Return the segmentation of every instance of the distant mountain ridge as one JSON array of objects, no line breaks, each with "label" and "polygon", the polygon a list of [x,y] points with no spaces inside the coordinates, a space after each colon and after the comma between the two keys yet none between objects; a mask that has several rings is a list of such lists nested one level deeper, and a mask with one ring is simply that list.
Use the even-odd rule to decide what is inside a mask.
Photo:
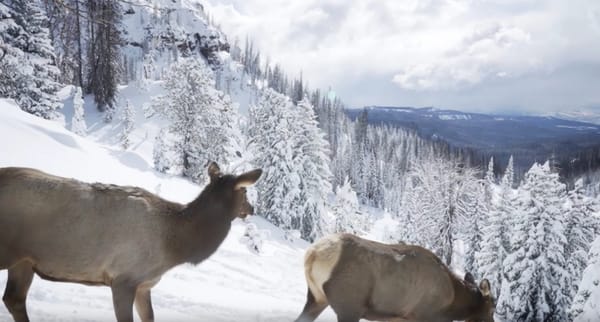
[{"label": "distant mountain ridge", "polygon": [[535,161],[541,161],[552,158],[559,164],[565,164],[562,169],[567,176],[572,172],[581,172],[595,167],[600,152],[600,125],[550,116],[499,115],[467,112],[429,107],[421,108],[381,106],[369,106],[362,109],[354,109],[346,111],[349,116],[354,119],[366,110],[368,116],[367,121],[372,124],[385,124],[413,129],[424,138],[434,140],[443,140],[453,146],[472,149],[478,153],[482,160],[494,155],[503,162],[509,155],[514,154],[521,171],[526,170]]},{"label": "distant mountain ridge", "polygon": [[580,121],[583,122],[596,124],[600,125],[600,108],[598,111],[586,110],[577,110],[565,112],[558,112],[553,114],[555,117],[568,120]]}]

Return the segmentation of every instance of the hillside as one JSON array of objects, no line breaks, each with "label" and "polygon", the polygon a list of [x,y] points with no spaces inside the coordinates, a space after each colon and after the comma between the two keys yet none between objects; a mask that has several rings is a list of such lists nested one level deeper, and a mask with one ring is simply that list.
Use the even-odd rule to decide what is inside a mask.
[{"label": "hillside", "polygon": [[[290,242],[284,239],[282,231],[259,217],[255,216],[247,220],[257,225],[268,237],[264,240],[263,253],[255,255],[240,240],[247,226],[244,221],[236,220],[228,237],[214,256],[197,266],[186,265],[178,267],[167,273],[153,290],[153,301],[157,321],[288,321],[294,319],[301,310],[304,303],[306,288],[304,280],[302,259],[307,243],[300,240]],[[43,120],[20,110],[12,101],[0,99],[0,136],[7,139],[0,141],[0,166],[21,166],[38,168],[53,174],[75,178],[88,182],[101,182],[119,184],[136,185],[157,193],[167,199],[183,203],[192,199],[200,192],[201,187],[179,177],[156,173],[148,163],[149,156],[144,154],[143,135],[135,140],[139,150],[124,151],[119,148],[94,142],[103,138],[99,129],[97,138],[82,138],[68,131],[56,122]],[[106,287],[90,287],[77,284],[48,282],[36,277],[29,293],[28,306],[32,321],[114,321],[110,289]],[[11,318],[4,306],[0,304],[0,320],[8,322]],[[333,313],[329,310],[322,316],[321,321],[333,321]],[[153,127],[151,122],[142,126],[138,133],[142,134]],[[0,285],[6,285],[6,271],[0,271]],[[90,115],[88,121],[92,128],[101,126],[93,123],[94,116]]]},{"label": "hillside", "polygon": [[[496,115],[477,113],[469,113],[457,111],[432,108],[387,107],[372,106],[364,108],[368,113],[368,122],[375,124],[383,123],[416,130],[422,137],[433,140],[443,140],[455,147],[471,149],[484,156],[495,155],[503,165],[511,154],[515,155],[516,169],[520,172],[527,170],[533,162],[545,160],[553,156],[559,162],[570,162],[572,167],[576,167],[583,154],[597,150],[600,146],[600,126],[595,124],[563,119],[555,117],[537,116]],[[346,111],[352,118],[356,118],[363,110],[351,109]]]},{"label": "hillside", "polygon": [[[0,136],[0,166],[25,166],[84,181],[140,186],[169,200],[185,203],[196,197],[208,179],[206,166],[216,160],[225,173],[261,168],[264,174],[247,192],[256,214],[245,220],[235,219],[231,232],[214,256],[197,266],[183,265],[168,272],[153,290],[156,321],[292,321],[304,306],[306,291],[302,257],[310,242],[332,233],[351,233],[382,242],[415,244],[431,250],[446,265],[463,277],[468,270],[479,281],[488,279],[497,302],[496,321],[570,321],[575,297],[586,315],[598,312],[586,290],[595,286],[586,267],[594,265],[589,247],[600,231],[600,125],[577,121],[590,114],[567,113],[564,117],[480,114],[438,109],[372,106],[362,110],[348,110],[332,89],[310,88],[306,73],[293,77],[259,45],[266,33],[248,35],[243,45],[238,39],[246,34],[225,35],[200,0],[139,0],[117,1],[93,0],[8,0],[0,2]],[[33,321],[113,321],[114,317],[110,289],[44,281],[36,277],[27,303]],[[404,308],[382,313],[420,320],[417,312]],[[416,291],[427,285],[418,274],[407,274]],[[335,321],[330,308],[317,321]],[[247,244],[249,230],[262,247]],[[1,305],[0,322],[11,318]],[[0,288],[6,280],[6,272],[0,272]],[[359,87],[355,93],[365,95],[369,88]],[[300,47],[299,58],[310,59]],[[286,41],[300,40],[286,34]],[[367,301],[377,307],[377,298]]]},{"label": "hillside", "polygon": [[596,124],[600,124],[600,111],[597,109],[579,109],[581,110],[565,111],[556,113],[552,116],[563,119],[572,120],[583,122]]}]

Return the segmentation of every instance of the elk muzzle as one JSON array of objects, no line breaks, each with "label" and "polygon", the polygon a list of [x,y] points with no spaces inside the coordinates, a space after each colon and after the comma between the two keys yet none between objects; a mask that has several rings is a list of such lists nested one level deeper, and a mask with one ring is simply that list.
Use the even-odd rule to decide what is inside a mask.
[{"label": "elk muzzle", "polygon": [[239,215],[240,218],[245,218],[249,215],[253,215],[254,213],[254,208],[246,199],[242,204]]}]

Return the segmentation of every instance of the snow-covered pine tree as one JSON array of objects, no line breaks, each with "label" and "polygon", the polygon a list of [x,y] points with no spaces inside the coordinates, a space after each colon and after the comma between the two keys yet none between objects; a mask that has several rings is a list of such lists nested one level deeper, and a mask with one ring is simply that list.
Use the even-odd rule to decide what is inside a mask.
[{"label": "snow-covered pine tree", "polygon": [[593,322],[600,321],[600,310],[598,306],[600,302],[600,237],[597,237],[591,246],[587,258],[587,266],[582,275],[583,276],[580,283],[570,311],[570,316],[573,322]]},{"label": "snow-covered pine tree", "polygon": [[297,103],[297,117],[298,121],[292,124],[297,128],[293,131],[299,135],[296,149],[300,152],[300,156],[302,160],[301,168],[303,172],[301,175],[302,187],[304,200],[303,204],[304,210],[304,214],[301,227],[303,238],[313,240],[327,233],[327,225],[324,219],[327,209],[326,201],[332,192],[332,188],[331,184],[332,176],[330,169],[330,148],[324,133],[319,127],[315,111],[308,99],[304,98]]},{"label": "snow-covered pine tree", "polygon": [[56,116],[56,112],[61,106],[57,99],[56,94],[60,86],[57,82],[59,71],[54,64],[55,59],[48,29],[45,11],[40,0],[7,0],[0,4],[0,41],[3,45],[6,54],[0,62],[0,96],[13,98],[23,110],[38,116],[49,119]]},{"label": "snow-covered pine tree", "polygon": [[[498,196],[495,196],[496,187],[494,172],[494,161],[491,157],[484,180],[485,184],[485,193],[488,204],[487,214],[483,221],[484,223],[481,228],[482,232],[482,239],[479,253],[476,258],[476,266],[479,270],[478,277],[483,278],[487,278],[493,286],[492,289],[496,298],[499,297],[502,290],[501,285],[502,281],[503,263],[509,250],[509,226],[507,222],[514,211],[514,196],[512,188],[508,185],[502,184],[499,188]],[[510,173],[508,170],[505,174],[506,183],[510,177]]]},{"label": "snow-covered pine tree", "polygon": [[408,173],[402,197],[402,210],[396,213],[397,221],[404,223],[398,226],[398,232],[399,236],[395,236],[398,240],[402,240],[408,243],[420,245],[429,249],[434,244],[430,239],[430,232],[428,228],[433,227],[433,223],[429,221],[433,218],[427,214],[438,213],[440,204],[431,202],[438,196],[432,194],[431,190],[428,190],[428,185],[423,184],[422,180],[419,179],[418,168],[414,168]]},{"label": "snow-covered pine tree", "polygon": [[204,182],[206,178],[205,165],[210,161],[214,161],[220,164],[227,165],[236,157],[234,149],[229,148],[240,140],[238,131],[239,117],[233,108],[230,98],[221,92],[215,89],[212,71],[205,63],[193,58],[181,59],[171,67],[164,84],[166,94],[153,99],[153,109],[169,121],[168,130],[174,140],[175,152],[177,158],[174,165],[180,166],[184,175],[197,182]]},{"label": "snow-covered pine tree", "polygon": [[404,193],[404,211],[402,221],[405,227],[401,229],[406,235],[399,238],[431,249],[448,265],[451,264],[455,241],[458,230],[457,225],[469,217],[470,208],[466,206],[465,200],[472,200],[473,185],[478,184],[473,170],[457,163],[440,158],[418,160],[414,163],[408,175],[407,186]]},{"label": "snow-covered pine tree", "polygon": [[82,94],[82,89],[78,86],[74,88],[73,101],[73,110],[74,110],[72,119],[71,124],[71,131],[81,136],[85,136],[87,132],[87,126],[85,122],[84,113],[84,102]]},{"label": "snow-covered pine tree", "polygon": [[368,221],[365,214],[361,212],[357,196],[352,187],[348,178],[346,178],[343,185],[338,187],[335,196],[335,200],[331,210],[335,220],[335,227],[333,228],[333,232],[338,233],[345,232],[355,234],[363,233],[368,227]]},{"label": "snow-covered pine tree", "polygon": [[488,186],[492,187],[495,183],[494,164],[494,159],[492,156],[489,161],[487,170],[485,176],[485,180]]},{"label": "snow-covered pine tree", "polygon": [[123,127],[120,134],[120,142],[123,149],[128,149],[131,145],[131,140],[130,136],[135,126],[135,111],[130,101],[131,100],[127,100],[124,108],[122,117]]},{"label": "snow-covered pine tree", "polygon": [[171,156],[173,152],[172,148],[169,144],[166,137],[168,132],[166,128],[162,128],[159,132],[154,141],[153,151],[153,155],[154,167],[157,171],[162,172],[166,172],[172,167],[173,163]]},{"label": "snow-covered pine tree", "polygon": [[507,189],[512,189],[514,184],[514,171],[513,156],[511,155],[510,157],[506,168],[504,174],[502,178],[501,185]]},{"label": "snow-covered pine tree", "polygon": [[577,289],[583,271],[587,265],[588,253],[591,244],[596,236],[599,226],[598,218],[593,214],[596,212],[594,199],[585,195],[585,187],[582,179],[578,179],[574,185],[574,189],[568,192],[568,201],[565,206],[566,216],[566,228],[565,235],[567,240],[565,254],[568,265],[568,271],[572,281],[570,282],[571,290],[570,297],[573,298],[577,293]]},{"label": "snow-covered pine tree", "polygon": [[143,67],[142,80],[145,82],[149,80],[153,80],[155,76],[156,70],[155,62],[153,54],[153,51],[150,51],[150,52],[144,55],[143,62]]},{"label": "snow-covered pine tree", "polygon": [[265,173],[256,186],[258,194],[257,212],[281,228],[291,230],[299,230],[303,239],[311,240],[326,232],[326,223],[323,219],[325,212],[325,201],[332,188],[328,181],[331,176],[328,166],[328,145],[317,125],[315,116],[311,106],[304,102],[295,107],[289,98],[270,89],[265,89],[260,93],[257,104],[250,107],[248,135],[251,139],[251,148],[255,157],[253,164],[264,169]]},{"label": "snow-covered pine tree", "polygon": [[255,156],[253,163],[262,168],[264,172],[261,179],[255,186],[258,193],[256,212],[279,227],[289,230],[299,227],[299,212],[294,201],[300,198],[300,179],[297,173],[291,171],[297,167],[294,165],[293,136],[290,130],[292,119],[290,115],[292,108],[288,98],[275,92],[274,90],[267,89],[260,92],[257,103],[251,106],[249,111],[248,136],[251,141],[251,149]]},{"label": "snow-covered pine tree", "polygon": [[499,316],[508,321],[566,321],[569,305],[570,279],[568,275],[564,253],[566,248],[565,227],[565,220],[562,208],[566,190],[565,186],[559,180],[558,173],[552,173],[548,161],[544,165],[534,164],[526,174],[525,179],[520,188],[518,208],[516,214],[510,221],[512,227],[510,252],[504,260],[502,289],[496,310]]},{"label": "snow-covered pine tree", "polygon": [[464,221],[464,229],[462,234],[465,245],[464,262],[464,268],[465,272],[470,272],[474,275],[476,279],[480,280],[477,257],[481,253],[481,249],[483,238],[483,228],[487,225],[485,221],[488,215],[490,199],[488,197],[488,193],[489,189],[485,180],[479,180],[473,187],[470,200],[466,200],[467,204],[466,209],[468,216]]}]

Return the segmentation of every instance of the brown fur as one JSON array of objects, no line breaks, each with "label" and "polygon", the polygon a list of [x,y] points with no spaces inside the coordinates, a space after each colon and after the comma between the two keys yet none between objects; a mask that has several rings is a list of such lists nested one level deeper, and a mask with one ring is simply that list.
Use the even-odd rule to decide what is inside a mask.
[{"label": "brown fur", "polygon": [[402,244],[389,245],[367,240],[348,234],[330,235],[314,244],[307,251],[305,262],[306,277],[309,288],[304,309],[296,321],[301,322],[312,322],[329,304],[338,316],[338,321],[349,322],[357,322],[362,318],[370,320],[401,321],[438,321],[443,322],[456,320],[479,321],[493,321],[493,302],[489,293],[489,283],[485,279],[480,290],[469,276],[466,281],[455,276],[432,252],[418,246]]},{"label": "brown fur", "polygon": [[233,219],[251,214],[253,210],[246,198],[245,187],[259,179],[261,171],[255,170],[239,176],[221,175],[218,166],[213,163],[208,167],[211,181],[194,201],[184,205],[165,200],[141,188],[96,183],[90,184],[47,174],[37,170],[24,168],[0,168],[0,269],[8,269],[8,280],[3,299],[16,322],[28,321],[25,305],[25,299],[34,273],[45,279],[111,287],[117,321],[133,321],[132,306],[135,300],[138,313],[144,322],[153,320],[150,289],[169,268],[184,263],[196,264],[207,258],[217,249],[228,233]]}]

